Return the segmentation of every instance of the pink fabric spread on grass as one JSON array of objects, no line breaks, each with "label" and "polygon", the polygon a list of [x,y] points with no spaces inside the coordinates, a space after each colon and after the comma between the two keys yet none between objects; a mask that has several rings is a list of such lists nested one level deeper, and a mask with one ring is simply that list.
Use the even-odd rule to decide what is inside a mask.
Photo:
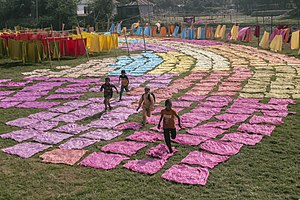
[{"label": "pink fabric spread on grass", "polygon": [[8,97],[0,101],[5,102],[31,102],[35,101],[39,98],[41,97],[39,96],[32,96],[28,97]]},{"label": "pink fabric spread on grass", "polygon": [[188,133],[194,135],[200,135],[211,138],[215,138],[217,136],[222,134],[227,131],[222,129],[211,127],[207,127],[199,126],[197,127],[196,127],[192,129],[185,131]]},{"label": "pink fabric spread on grass", "polygon": [[209,140],[202,144],[200,146],[201,149],[206,150],[210,152],[222,155],[234,155],[238,153],[243,145],[244,144],[240,144],[232,142],[225,142]]},{"label": "pink fabric spread on grass", "polygon": [[0,96],[8,96],[16,91],[0,91]]},{"label": "pink fabric spread on grass", "polygon": [[60,88],[55,91],[55,93],[77,93],[84,92],[88,92],[87,87],[68,87],[64,88]]},{"label": "pink fabric spread on grass", "polygon": [[172,104],[174,107],[190,107],[193,102],[183,101],[173,101]]},{"label": "pink fabric spread on grass", "polygon": [[84,118],[82,118],[74,115],[68,114],[63,114],[59,116],[52,119],[50,120],[56,122],[60,122],[73,123],[82,119]]},{"label": "pink fabric spread on grass", "polygon": [[0,108],[10,108],[15,106],[21,103],[22,102],[0,102]]},{"label": "pink fabric spread on grass", "polygon": [[293,114],[287,111],[276,111],[264,110],[260,111],[265,115],[267,116],[274,117],[286,117],[290,114]]},{"label": "pink fabric spread on grass", "polygon": [[8,139],[12,139],[18,142],[20,142],[30,139],[39,134],[41,134],[41,132],[36,130],[30,129],[21,129],[23,130],[19,130],[4,134],[1,134],[0,137],[3,138]]},{"label": "pink fabric spread on grass", "polygon": [[226,122],[239,123],[246,121],[250,116],[251,115],[239,114],[223,114],[215,117],[216,119],[226,121]]},{"label": "pink fabric spread on grass", "polygon": [[197,96],[189,95],[185,95],[180,97],[179,96],[179,100],[194,101],[200,101],[206,98],[206,96]]},{"label": "pink fabric spread on grass", "polygon": [[212,154],[206,153],[204,152],[195,151],[191,152],[180,162],[192,165],[202,165],[200,166],[211,168],[211,169],[218,165],[220,163],[227,161],[229,158],[229,156],[224,156]]},{"label": "pink fabric spread on grass", "polygon": [[177,134],[176,137],[177,138],[171,141],[181,144],[186,145],[196,146],[203,142],[204,142],[210,139],[210,137],[200,136],[196,136],[185,134]]},{"label": "pink fabric spread on grass", "polygon": [[227,102],[228,103],[233,101],[231,97],[227,96],[211,96],[207,98],[206,101],[210,101],[223,102]]},{"label": "pink fabric spread on grass", "polygon": [[218,108],[202,107],[198,107],[190,111],[193,113],[197,113],[197,114],[201,113],[199,114],[205,113],[209,113],[216,114],[220,112],[221,112],[222,108]]},{"label": "pink fabric spread on grass", "polygon": [[260,116],[254,115],[250,120],[249,122],[252,124],[266,123],[275,124],[283,124],[284,122],[283,123],[282,118],[278,117],[272,117],[264,116]]},{"label": "pink fabric spread on grass", "polygon": [[100,169],[104,169],[108,170],[116,168],[122,161],[129,159],[128,157],[116,154],[108,154],[100,152],[95,152],[87,156],[82,162],[81,160],[80,165],[84,166],[89,167]]},{"label": "pink fabric spread on grass", "polygon": [[70,150],[60,149],[57,149],[47,152],[40,156],[43,160],[43,162],[50,163],[60,164],[73,165],[81,159],[87,151],[85,150]]},{"label": "pink fabric spread on grass", "polygon": [[64,149],[82,149],[93,144],[97,142],[99,142],[99,140],[92,140],[84,138],[73,138],[71,139],[65,143],[60,145],[59,148]]},{"label": "pink fabric spread on grass", "polygon": [[210,107],[215,107],[220,108],[224,107],[228,105],[228,102],[223,102],[211,101],[207,101],[205,102],[201,102],[200,101],[199,106]]},{"label": "pink fabric spread on grass", "polygon": [[57,107],[49,109],[51,112],[62,113],[68,113],[76,109],[77,108],[75,108],[71,106],[61,106]]},{"label": "pink fabric spread on grass", "polygon": [[270,104],[294,104],[297,102],[295,100],[289,99],[276,99],[278,98],[274,99],[276,98],[271,98],[269,102],[267,103]]},{"label": "pink fabric spread on grass", "polygon": [[62,105],[67,106],[71,106],[77,108],[85,106],[91,103],[91,101],[83,100],[76,100],[68,102]]},{"label": "pink fabric spread on grass", "polygon": [[40,121],[36,119],[24,118],[20,118],[12,121],[6,122],[7,125],[21,127],[25,127],[32,124],[39,122]]},{"label": "pink fabric spread on grass", "polygon": [[152,175],[156,173],[164,166],[167,161],[166,160],[150,158],[145,158],[147,159],[137,160],[132,160],[125,164],[124,167],[135,172],[137,172]]},{"label": "pink fabric spread on grass", "polygon": [[225,111],[228,113],[239,114],[247,114],[251,115],[255,112],[257,112],[257,109],[250,108],[244,107],[246,108],[235,107],[231,107]]},{"label": "pink fabric spread on grass", "polygon": [[148,142],[155,142],[159,140],[163,140],[164,138],[165,137],[161,134],[157,134],[152,132],[144,131],[138,131],[140,132],[136,132],[131,135],[125,138],[127,139],[135,141]]},{"label": "pink fabric spread on grass", "polygon": [[84,95],[82,94],[53,94],[49,95],[46,99],[45,97],[46,100],[59,99],[78,99],[82,96]]},{"label": "pink fabric spread on grass", "polygon": [[160,116],[156,116],[152,115],[151,117],[147,118],[147,123],[152,124],[158,124],[160,119]]},{"label": "pink fabric spread on grass", "polygon": [[166,171],[165,172],[161,177],[167,180],[172,181],[179,183],[189,184],[196,185],[206,185],[207,180],[209,175],[209,172],[207,168],[193,167],[191,167],[187,165],[173,165],[171,168]]},{"label": "pink fabric spread on grass", "polygon": [[164,144],[160,144],[155,147],[150,148],[146,153],[148,155],[153,157],[157,157],[161,159],[166,160],[172,156],[177,152],[179,151],[173,147],[172,148],[173,152],[171,154],[169,151],[168,147]]},{"label": "pink fabric spread on grass", "polygon": [[123,132],[117,131],[107,130],[100,129],[90,132],[87,133],[82,135],[83,137],[99,140],[111,140],[123,134],[121,133]]},{"label": "pink fabric spread on grass", "polygon": [[250,124],[243,124],[239,126],[237,130],[245,132],[252,133],[260,134],[270,136],[275,128],[276,128],[276,126],[270,125],[266,125]]},{"label": "pink fabric spread on grass", "polygon": [[236,132],[234,133],[224,134],[226,135],[222,138],[220,139],[223,141],[230,141],[247,145],[255,145],[261,141],[263,137],[262,135],[253,134],[249,134],[245,133]]},{"label": "pink fabric spread on grass", "polygon": [[217,127],[223,129],[228,129],[235,125],[235,123],[231,123],[222,121],[217,121],[213,122],[209,122],[198,127],[215,127],[215,128]]},{"label": "pink fabric spread on grass", "polygon": [[38,143],[32,142],[27,142],[25,143],[17,144],[17,145],[10,147],[2,149],[2,151],[9,154],[16,155],[23,158],[28,158],[42,151],[51,147],[53,147],[50,145],[46,145]]},{"label": "pink fabric spread on grass", "polygon": [[54,106],[56,106],[60,104],[60,102],[26,102],[17,106],[19,108],[35,108],[44,109],[48,109]]},{"label": "pink fabric spread on grass", "polygon": [[53,118],[59,115],[58,113],[46,112],[41,112],[33,114],[32,114],[27,117],[29,118],[41,120],[48,120]]},{"label": "pink fabric spread on grass", "polygon": [[258,107],[261,109],[265,110],[269,110],[284,111],[288,111],[288,104],[282,104],[284,105],[280,104],[262,104]]},{"label": "pink fabric spread on grass", "polygon": [[123,130],[129,130],[127,129],[134,130],[138,130],[142,128],[142,124],[137,122],[127,122],[129,123],[119,125],[115,127],[114,126],[114,130],[120,130],[118,131]]},{"label": "pink fabric spread on grass", "polygon": [[56,129],[55,130],[55,131],[67,133],[72,134],[78,134],[85,131],[89,129],[89,127],[81,125],[80,125],[73,123],[69,123],[71,124],[67,124]]},{"label": "pink fabric spread on grass", "polygon": [[44,133],[37,135],[33,138],[33,140],[41,143],[52,144],[57,144],[64,140],[73,136],[74,135],[65,134],[54,132],[44,132]]},{"label": "pink fabric spread on grass", "polygon": [[119,141],[121,142],[116,142],[106,145],[100,149],[103,150],[101,151],[116,153],[123,154],[129,156],[131,156],[135,154],[141,149],[147,146],[146,144],[142,143],[131,142],[123,141]]},{"label": "pink fabric spread on grass", "polygon": [[47,131],[54,128],[54,127],[58,126],[58,122],[57,122],[41,121],[40,122],[33,124],[31,124],[27,127],[30,128],[42,131]]}]

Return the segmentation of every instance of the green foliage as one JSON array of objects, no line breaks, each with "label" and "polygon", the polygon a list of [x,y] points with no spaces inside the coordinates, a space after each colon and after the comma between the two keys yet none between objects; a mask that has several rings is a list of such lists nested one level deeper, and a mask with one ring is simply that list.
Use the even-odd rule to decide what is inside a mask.
[{"label": "green foliage", "polygon": [[90,24],[94,24],[97,22],[105,20],[103,21],[105,21],[112,16],[113,5],[111,0],[90,0],[89,9],[88,21]]}]

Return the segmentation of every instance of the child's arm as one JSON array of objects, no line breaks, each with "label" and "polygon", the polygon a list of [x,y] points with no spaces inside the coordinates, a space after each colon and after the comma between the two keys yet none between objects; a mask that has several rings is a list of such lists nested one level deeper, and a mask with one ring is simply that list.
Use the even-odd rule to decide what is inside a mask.
[{"label": "child's arm", "polygon": [[119,84],[120,86],[120,81],[121,77],[119,76],[118,86]]},{"label": "child's arm", "polygon": [[118,94],[118,89],[117,88],[114,84],[113,86],[115,89]]},{"label": "child's arm", "polygon": [[179,115],[176,113],[175,114],[176,118],[177,116],[178,121],[178,125],[182,130],[182,128]]},{"label": "child's arm", "polygon": [[104,91],[103,90],[103,84],[100,89],[100,92]]},{"label": "child's arm", "polygon": [[161,115],[158,125],[158,129],[162,128],[161,127],[161,122],[163,118],[163,115]]},{"label": "child's arm", "polygon": [[139,105],[137,109],[137,112],[139,110],[143,102],[143,95],[142,95],[139,101]]}]

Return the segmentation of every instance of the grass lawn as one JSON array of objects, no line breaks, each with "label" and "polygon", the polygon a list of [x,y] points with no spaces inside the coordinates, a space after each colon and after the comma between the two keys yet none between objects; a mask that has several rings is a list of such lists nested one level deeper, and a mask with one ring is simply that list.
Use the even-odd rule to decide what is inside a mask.
[{"label": "grass lawn", "polygon": [[[298,200],[300,196],[300,149],[298,144],[300,140],[300,101],[296,105],[291,105],[289,111],[297,112],[297,115],[290,115],[284,119],[285,123],[277,126],[271,137],[264,137],[262,141],[254,147],[244,146],[239,153],[211,171],[206,187],[178,184],[160,179],[163,172],[174,164],[179,162],[190,152],[199,148],[173,144],[181,152],[174,155],[159,172],[152,176],[144,175],[126,170],[120,164],[116,169],[108,171],[84,167],[42,163],[38,154],[29,159],[23,159],[0,152],[0,199],[129,199],[256,199],[293,199]],[[19,63],[6,63],[0,60],[0,78],[11,78],[15,80],[23,78],[20,73],[36,69],[49,68],[49,62],[32,65],[23,65]],[[5,122],[27,116],[42,110],[36,109],[0,109],[0,135],[17,129],[6,125]],[[85,57],[74,60],[62,60],[60,65],[76,65],[86,61]],[[14,140],[0,139],[0,149],[18,144]],[[112,141],[101,142],[86,149],[95,151]],[[145,148],[130,159],[139,159],[144,158]],[[123,140],[134,131],[126,131],[123,135],[113,141],[119,141]],[[129,119],[136,122],[140,116],[134,115]],[[155,146],[161,142],[148,144],[148,147]],[[58,62],[54,61],[52,66],[58,66]],[[108,54],[95,57],[113,56]],[[124,54],[120,51],[119,55]]]}]

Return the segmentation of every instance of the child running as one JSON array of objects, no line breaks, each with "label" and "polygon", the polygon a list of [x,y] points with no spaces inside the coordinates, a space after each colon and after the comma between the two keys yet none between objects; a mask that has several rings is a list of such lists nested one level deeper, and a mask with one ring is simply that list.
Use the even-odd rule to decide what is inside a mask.
[{"label": "child running", "polygon": [[110,78],[106,77],[108,78],[105,78],[105,83],[101,86],[100,91],[102,92],[104,89],[104,97],[105,111],[107,111],[107,107],[109,107],[110,111],[112,108],[110,104],[110,99],[112,98],[113,94],[113,89],[114,87],[116,91],[118,94],[118,89],[112,84],[110,84]]},{"label": "child running", "polygon": [[154,96],[151,92],[150,94],[150,87],[145,87],[144,91],[146,92],[141,96],[141,97],[139,101],[139,105],[137,109],[137,111],[139,110],[142,105],[143,112],[142,110],[142,114],[143,118],[142,124],[145,125],[146,123],[147,117],[151,117],[151,114],[154,109],[155,99],[154,100]]},{"label": "child running", "polygon": [[168,146],[170,153],[174,152],[173,151],[171,145],[171,143],[170,134],[172,139],[176,139],[176,133],[175,116],[178,120],[178,126],[181,128],[180,118],[175,110],[172,109],[172,103],[170,99],[167,99],[165,102],[165,106],[166,108],[161,111],[161,117],[158,125],[158,129],[160,129],[161,125],[160,125],[162,120],[163,120],[163,124],[164,136],[167,147]]},{"label": "child running", "polygon": [[120,86],[120,81],[121,81],[120,96],[119,101],[123,100],[122,99],[122,95],[125,89],[126,93],[127,92],[129,91],[128,87],[129,83],[129,80],[126,74],[126,72],[127,71],[123,70],[122,69],[121,74],[119,77],[119,84]]}]

